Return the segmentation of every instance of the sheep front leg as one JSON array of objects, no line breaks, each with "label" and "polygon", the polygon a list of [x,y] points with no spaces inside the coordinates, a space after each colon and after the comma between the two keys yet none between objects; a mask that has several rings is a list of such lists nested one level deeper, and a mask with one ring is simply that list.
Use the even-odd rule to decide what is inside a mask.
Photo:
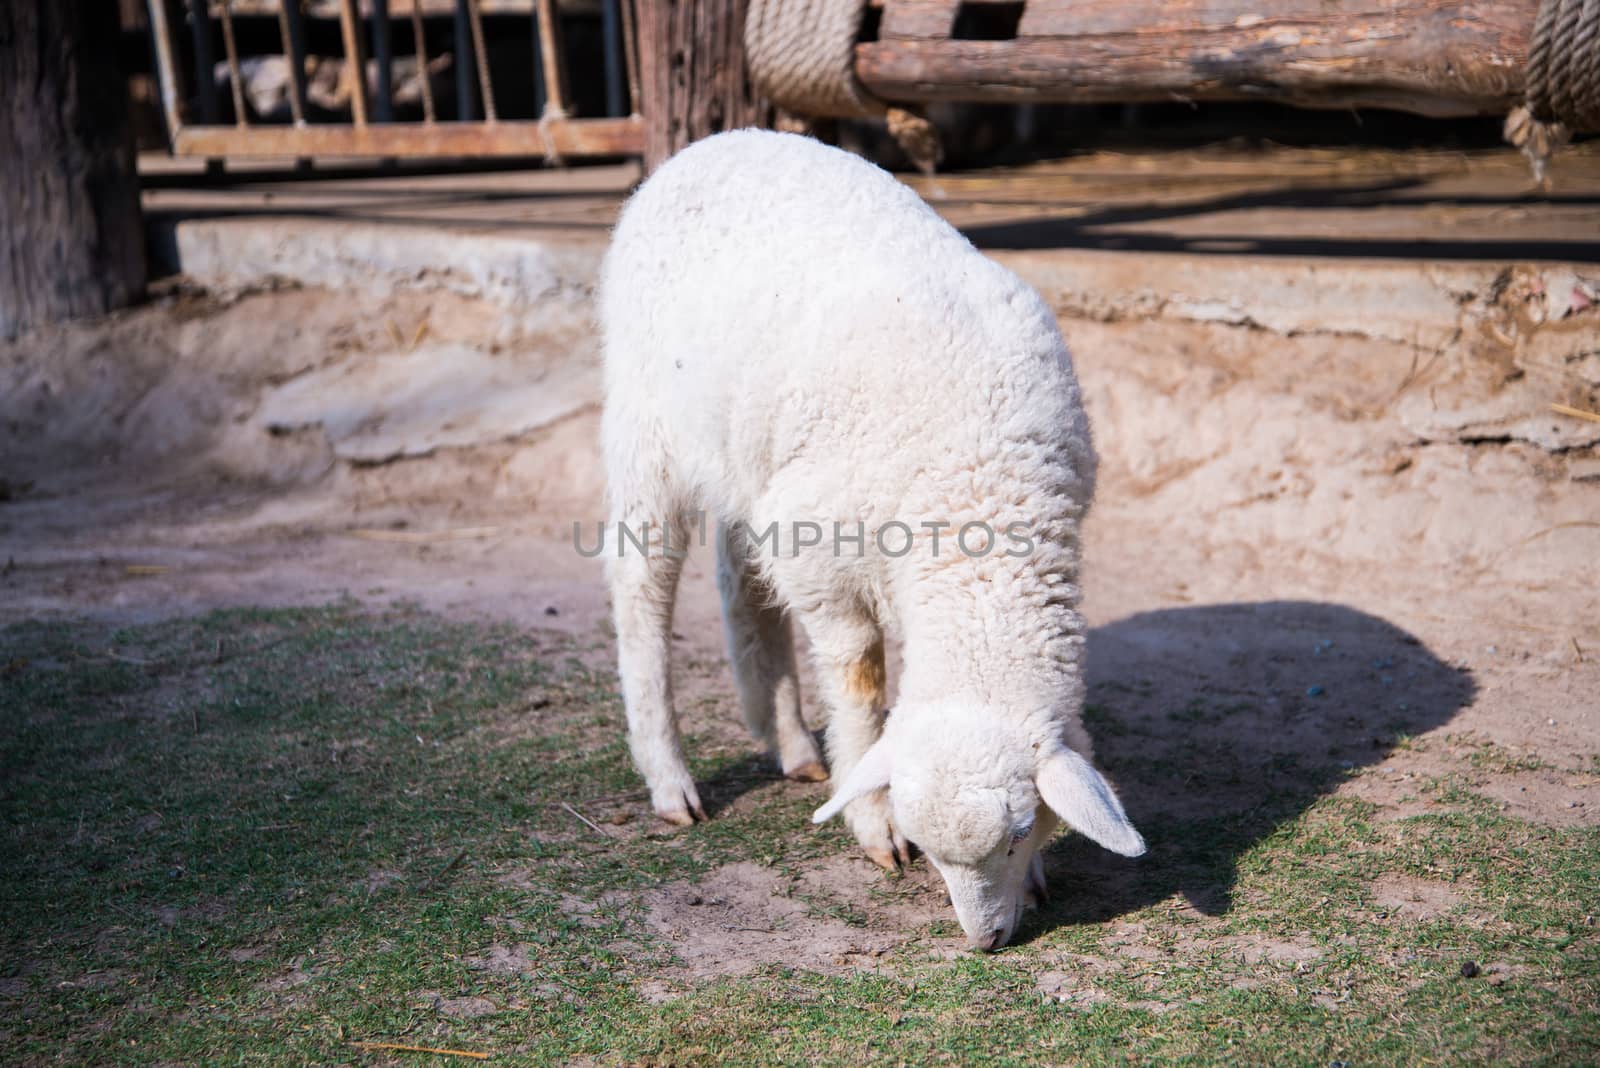
[{"label": "sheep front leg", "polygon": [[[673,701],[670,670],[672,614],[683,558],[654,547],[645,552],[629,546],[609,567],[621,681],[628,722],[631,754],[650,790],[653,809],[661,819],[684,827],[706,817],[684,757]],[[673,530],[673,546],[685,546],[687,531]]]},{"label": "sheep front leg", "polygon": [[[834,619],[808,623],[807,630],[817,654],[819,680],[832,710],[826,734],[833,782],[842,784],[863,755],[881,736],[886,714],[886,676],[882,634],[874,624]],[[895,870],[910,863],[909,845],[893,824],[886,788],[880,789],[851,802],[843,811],[844,818],[869,858],[886,870]]]}]

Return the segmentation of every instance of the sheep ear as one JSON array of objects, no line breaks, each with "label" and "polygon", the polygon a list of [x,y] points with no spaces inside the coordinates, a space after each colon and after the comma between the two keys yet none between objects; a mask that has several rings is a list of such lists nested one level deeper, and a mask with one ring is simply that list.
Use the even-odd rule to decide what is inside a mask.
[{"label": "sheep ear", "polygon": [[1130,857],[1140,856],[1146,852],[1145,842],[1127,818],[1122,805],[1110,785],[1081,755],[1063,746],[1044,759],[1037,772],[1036,785],[1045,803],[1067,824],[1102,846],[1116,853]]},{"label": "sheep ear", "polygon": [[818,824],[823,823],[837,814],[850,802],[868,793],[889,785],[891,764],[887,740],[880,737],[840,783],[831,799],[813,813],[812,822]]}]

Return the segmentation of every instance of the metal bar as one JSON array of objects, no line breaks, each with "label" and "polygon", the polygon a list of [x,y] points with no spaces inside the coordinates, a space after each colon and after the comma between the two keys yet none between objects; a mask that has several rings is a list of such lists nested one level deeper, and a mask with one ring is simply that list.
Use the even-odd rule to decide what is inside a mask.
[{"label": "metal bar", "polygon": [[221,120],[215,87],[214,57],[211,48],[210,29],[211,25],[207,0],[189,0],[191,34],[194,48],[194,60],[196,71],[196,90],[199,102],[201,123],[214,124]]},{"label": "metal bar", "polygon": [[364,57],[360,38],[355,0],[340,0],[339,9],[346,65],[345,73],[350,85],[353,122],[358,126],[366,126],[368,121],[367,95]]},{"label": "metal bar", "polygon": [[306,88],[305,77],[305,56],[303,30],[300,20],[299,0],[282,0],[278,8],[280,36],[290,73],[289,86],[289,100],[293,120],[296,125],[302,125],[306,122],[305,109]]},{"label": "metal bar", "polygon": [[622,95],[624,82],[622,47],[620,36],[620,0],[601,0],[601,21],[606,102],[606,116],[619,116],[624,114]]},{"label": "metal bar", "polygon": [[476,117],[476,102],[474,98],[473,60],[471,54],[470,31],[468,27],[466,0],[456,0],[453,25],[454,32],[455,74],[457,101],[457,120],[470,121]]},{"label": "metal bar", "polygon": [[641,83],[636,16],[633,0],[622,0],[620,5],[623,24],[623,36],[627,65],[629,97],[629,114],[636,115],[640,114]]},{"label": "metal bar", "polygon": [[393,106],[391,29],[389,17],[388,0],[372,0],[371,32],[374,61],[376,68],[376,88],[375,117],[378,122],[390,122],[394,119]]},{"label": "metal bar", "polygon": [[396,123],[377,125],[314,124],[300,127],[279,125],[182,127],[174,140],[174,155],[217,157],[231,155],[294,157],[383,156],[436,157],[506,156],[533,157],[554,153],[564,157],[595,156],[633,156],[643,153],[645,127],[640,117],[575,120],[550,118],[538,121],[502,121],[495,123]]},{"label": "metal bar", "polygon": [[568,115],[566,66],[562,46],[562,37],[555,0],[537,0],[537,11],[547,99],[542,113],[552,118]]},{"label": "metal bar", "polygon": [[180,110],[177,65],[174,57],[170,26],[167,15],[167,0],[148,0],[150,27],[156,53],[156,60],[163,110],[169,142],[182,127],[182,114]]},{"label": "metal bar", "polygon": [[242,72],[240,68],[230,8],[228,0],[220,0],[220,11],[226,61],[229,73],[232,98],[235,110],[235,122],[240,125],[245,125],[247,120],[244,101]]},{"label": "metal bar", "polygon": [[411,20],[414,38],[413,43],[421,85],[425,122],[430,123],[436,122],[436,112],[425,40],[425,35],[419,0],[412,0],[411,13]]},{"label": "metal bar", "polygon": [[497,117],[482,25],[479,0],[466,0],[466,4],[472,37],[480,92],[486,121],[495,122]]}]

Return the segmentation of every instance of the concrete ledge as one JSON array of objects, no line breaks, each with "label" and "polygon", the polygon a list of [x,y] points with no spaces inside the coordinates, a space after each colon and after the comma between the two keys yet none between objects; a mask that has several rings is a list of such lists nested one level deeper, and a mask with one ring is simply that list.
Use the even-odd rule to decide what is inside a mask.
[{"label": "concrete ledge", "polygon": [[316,220],[299,217],[268,219],[248,218],[192,219],[153,229],[152,246],[165,265],[205,287],[224,290],[252,288],[282,282],[333,289],[356,288],[371,291],[444,290],[510,307],[525,306],[554,296],[586,297],[597,276],[605,245],[601,238],[552,241],[440,227]]},{"label": "concrete ledge", "polygon": [[1424,261],[1293,259],[1225,255],[1205,256],[1071,250],[1052,252],[999,252],[991,255],[1034,285],[1058,311],[1101,320],[1159,317],[1254,326],[1280,333],[1338,333],[1437,347],[1448,342],[1459,327],[1463,304],[1491,291],[1508,265],[1495,263],[1439,263]]},{"label": "concrete ledge", "polygon": [[[1433,348],[1448,344],[1461,328],[1465,311],[1495,297],[1511,263],[1326,259],[1045,249],[989,253],[1039,289],[1060,313],[1097,319],[1163,318],[1253,326],[1282,334],[1329,333],[1368,337]],[[518,310],[554,297],[581,302],[591,296],[606,245],[603,234],[542,237],[523,231],[503,234],[451,227],[258,216],[181,221],[154,235],[156,247],[166,249],[172,265],[205,287],[232,291],[286,282],[307,286],[374,291],[444,290]],[[1517,265],[1517,274],[1554,279],[1600,273],[1590,265]]]}]

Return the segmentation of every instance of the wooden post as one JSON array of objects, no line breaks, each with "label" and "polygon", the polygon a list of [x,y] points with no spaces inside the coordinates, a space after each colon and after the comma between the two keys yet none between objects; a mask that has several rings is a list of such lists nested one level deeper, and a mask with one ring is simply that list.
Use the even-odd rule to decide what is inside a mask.
[{"label": "wooden post", "polygon": [[32,326],[77,316],[100,314],[132,302],[142,293],[145,280],[143,228],[129,121],[126,83],[117,63],[117,5],[89,0],[4,0],[0,10],[0,169],[0,337],[13,337]]},{"label": "wooden post", "polygon": [[637,0],[640,62],[641,111],[646,123],[645,164],[648,172],[690,142],[718,132],[742,127],[771,125],[771,106],[750,86],[744,60],[743,33],[747,0]]}]

